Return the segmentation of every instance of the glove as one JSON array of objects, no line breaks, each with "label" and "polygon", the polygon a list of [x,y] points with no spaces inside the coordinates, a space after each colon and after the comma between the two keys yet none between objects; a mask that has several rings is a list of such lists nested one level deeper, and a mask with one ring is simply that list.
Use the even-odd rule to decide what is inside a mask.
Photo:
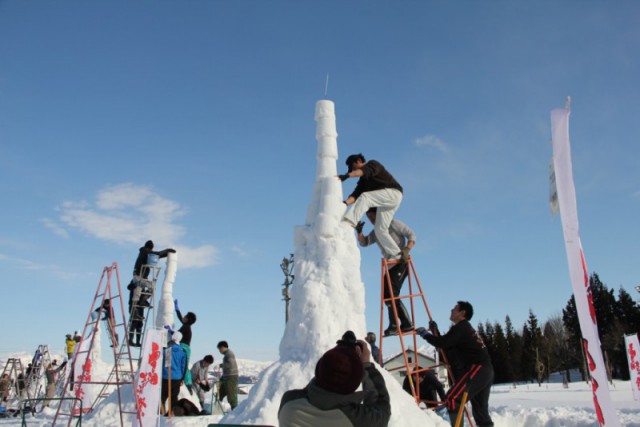
[{"label": "glove", "polygon": [[434,331],[439,331],[437,323],[433,320],[432,320],[430,321],[429,322],[429,328],[430,330],[436,332]]},{"label": "glove", "polygon": [[343,182],[349,178],[349,175],[347,174],[341,174],[343,175],[338,175],[339,179]]},{"label": "glove", "polygon": [[172,253],[176,253],[176,250],[172,248],[171,248],[167,250],[169,251],[168,252]]},{"label": "glove", "polygon": [[178,299],[174,299],[174,307],[176,311],[180,311],[178,303]]},{"label": "glove", "polygon": [[406,247],[402,249],[401,254],[401,260],[403,263],[407,263],[409,259],[409,253],[410,249]]},{"label": "glove", "polygon": [[424,338],[429,334],[427,330],[423,327],[420,327],[415,329],[416,333],[420,335],[423,339]]},{"label": "glove", "polygon": [[355,229],[358,234],[362,233],[363,228],[365,224],[365,222],[363,221],[359,221],[355,228]]},{"label": "glove", "polygon": [[201,387],[203,391],[207,392],[210,391],[210,387],[208,383],[203,383],[199,385],[201,386],[199,387]]},{"label": "glove", "polygon": [[164,327],[169,333],[173,334],[174,332],[170,326],[171,325],[164,325]]}]

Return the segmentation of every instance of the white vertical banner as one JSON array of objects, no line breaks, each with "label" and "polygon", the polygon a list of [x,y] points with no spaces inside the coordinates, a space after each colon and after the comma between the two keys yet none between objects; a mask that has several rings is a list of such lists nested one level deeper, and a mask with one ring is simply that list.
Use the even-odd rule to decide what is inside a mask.
[{"label": "white vertical banner", "polygon": [[[91,345],[92,334],[99,334],[99,329],[96,328],[84,339],[78,344],[76,350],[78,355],[75,359],[75,363],[71,372],[74,376],[74,385],[73,392],[75,397],[82,400],[83,410],[86,413],[91,410],[92,405],[97,396],[96,385],[87,383],[94,382],[92,365],[93,361],[93,352],[88,351]],[[81,409],[76,408],[73,415],[78,416]]]},{"label": "white vertical banner", "polygon": [[162,346],[164,330],[150,328],[146,330],[142,351],[142,355],[138,372],[135,383],[135,395],[137,402],[137,410],[140,417],[135,419],[132,425],[135,427],[145,427],[156,426],[159,420],[160,398],[161,392],[162,358]]},{"label": "white vertical banner", "polygon": [[640,400],[640,344],[637,335],[625,335],[625,346],[627,357],[629,364],[632,391],[635,400]]},{"label": "white vertical banner", "polygon": [[582,336],[583,347],[587,358],[591,379],[595,412],[600,426],[619,426],[619,419],[612,403],[607,381],[608,380],[598,334],[597,323],[589,281],[589,276],[580,240],[575,189],[573,179],[569,133],[569,121],[570,109],[554,109],[551,114],[553,157],[559,208],[560,211],[570,275]]}]

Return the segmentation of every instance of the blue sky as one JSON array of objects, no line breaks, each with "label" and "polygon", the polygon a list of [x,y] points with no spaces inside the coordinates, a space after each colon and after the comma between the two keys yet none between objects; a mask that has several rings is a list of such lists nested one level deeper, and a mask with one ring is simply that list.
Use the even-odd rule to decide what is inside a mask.
[{"label": "blue sky", "polygon": [[[519,327],[532,309],[541,320],[560,312],[572,294],[560,221],[549,214],[547,170],[551,154],[549,112],[572,97],[571,138],[582,241],[589,270],[596,271],[610,288],[623,287],[637,298],[640,201],[639,143],[640,3],[629,1],[612,4],[598,1],[482,2],[233,1],[146,2],[27,1],[0,1],[0,289],[2,296],[3,351],[34,350],[39,343],[62,349],[65,334],[82,327],[103,268],[117,261],[123,286],[128,283],[138,249],[149,238],[160,248],[176,246],[180,254],[174,293],[183,310],[197,312],[193,344],[194,357],[215,352],[215,343],[225,338],[240,358],[275,360],[284,325],[280,261],[293,250],[293,226],[303,224],[315,177],[315,101],[325,96],[336,103],[340,170],[347,155],[358,152],[384,163],[406,190],[397,218],[409,224],[419,236],[413,255],[433,316],[444,326],[454,301],[467,298],[476,308],[476,321],[503,321],[507,313]],[[370,248],[362,250],[362,275],[367,287],[367,323],[373,331],[379,328],[379,251]],[[347,195],[356,181],[343,184]]]}]

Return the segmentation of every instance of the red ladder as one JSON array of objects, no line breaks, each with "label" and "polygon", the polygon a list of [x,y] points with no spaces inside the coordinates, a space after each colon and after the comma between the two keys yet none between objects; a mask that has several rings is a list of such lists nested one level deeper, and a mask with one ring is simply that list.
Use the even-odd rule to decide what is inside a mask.
[{"label": "red ladder", "polygon": [[[398,337],[405,365],[388,371],[392,372],[396,370],[404,369],[409,380],[410,390],[417,404],[422,403],[436,405],[433,409],[438,409],[446,405],[446,402],[422,400],[420,396],[420,377],[423,372],[431,370],[436,370],[441,367],[446,367],[450,385],[455,382],[444,351],[438,350],[442,362],[426,367],[420,367],[417,349],[417,335],[415,331],[416,311],[422,304],[430,322],[433,319],[413,262],[410,255],[406,265],[406,279],[408,283],[408,294],[395,296],[393,291],[390,272],[391,268],[403,266],[401,260],[389,261],[382,257],[381,264],[381,294],[380,317],[380,350],[378,363],[382,364],[383,344],[385,338]],[[402,333],[397,304],[409,300],[410,311],[409,316],[411,322],[412,330]],[[385,309],[387,302],[391,304],[396,326],[396,335],[384,336],[384,329]],[[465,408],[465,414],[471,427],[474,425],[467,409]],[[385,286],[387,292],[388,298],[385,298]],[[413,359],[408,355],[413,352]],[[419,299],[418,304],[413,301]],[[410,342],[407,346],[405,341]]]},{"label": "red ladder", "polygon": [[[134,415],[140,423],[140,415],[137,406],[138,397],[136,388],[134,384],[134,369],[131,351],[129,346],[127,324],[117,264],[114,262],[111,266],[104,268],[82,333],[82,341],[78,344],[71,363],[70,373],[67,377],[62,398],[69,397],[81,397],[87,386],[92,386],[96,389],[101,386],[100,390],[91,402],[89,407],[83,407],[78,403],[79,399],[68,400],[62,400],[57,409],[52,425],[56,425],[59,417],[68,417],[67,426],[71,424],[74,417],[80,416],[93,410],[99,402],[112,393],[114,387],[118,397],[120,425],[125,426],[124,415]],[[90,371],[92,353],[101,322],[106,325],[108,339],[112,348],[114,364],[107,381],[95,381]],[[134,395],[134,402],[123,402],[122,389],[124,385],[132,388]],[[81,365],[84,372],[72,372],[78,361],[83,361]],[[134,411],[123,409],[125,403],[136,405]],[[73,382],[73,391],[69,391],[68,383]],[[84,345],[87,339],[90,344]],[[111,283],[115,275],[115,283]],[[105,307],[105,301],[110,302]],[[97,312],[97,317],[91,315]]]}]

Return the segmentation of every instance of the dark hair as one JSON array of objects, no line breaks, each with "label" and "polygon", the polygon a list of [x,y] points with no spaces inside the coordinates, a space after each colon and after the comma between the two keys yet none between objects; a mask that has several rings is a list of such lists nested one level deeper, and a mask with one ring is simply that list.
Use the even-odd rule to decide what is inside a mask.
[{"label": "dark hair", "polygon": [[465,319],[470,321],[473,316],[474,312],[472,305],[467,301],[458,301],[457,303],[459,311],[465,311]]},{"label": "dark hair", "polygon": [[214,357],[211,355],[207,355],[202,359],[206,362],[210,364],[212,364],[214,361]]},{"label": "dark hair", "polygon": [[371,344],[375,343],[376,339],[376,334],[373,332],[368,332],[366,337],[365,340],[370,344]]},{"label": "dark hair", "polygon": [[196,323],[197,318],[196,314],[192,312],[188,312],[185,316],[185,321],[186,319],[187,323],[191,324],[191,325]]},{"label": "dark hair", "polygon": [[367,214],[370,213],[377,213],[377,207],[374,206],[374,207],[369,208],[366,212]]},{"label": "dark hair", "polygon": [[220,349],[221,347],[225,347],[227,348],[229,347],[227,341],[223,341],[225,340],[221,341],[217,344],[217,348]]},{"label": "dark hair", "polygon": [[154,244],[152,240],[148,240],[145,244],[145,248],[149,249],[153,249],[154,248]]},{"label": "dark hair", "polygon": [[345,162],[348,167],[353,163],[359,160],[365,162],[365,159],[361,152],[357,154],[353,154],[348,157]]}]

